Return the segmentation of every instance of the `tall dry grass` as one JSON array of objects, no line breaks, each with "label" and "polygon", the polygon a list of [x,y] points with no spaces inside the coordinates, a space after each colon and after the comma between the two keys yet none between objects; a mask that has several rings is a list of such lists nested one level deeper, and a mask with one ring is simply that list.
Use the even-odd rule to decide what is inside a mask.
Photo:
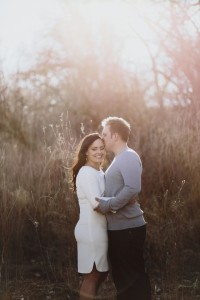
[{"label": "tall dry grass", "polygon": [[[196,113],[189,109],[184,108],[180,109],[168,109],[165,113],[160,115],[156,113],[148,115],[150,118],[142,125],[140,151],[144,167],[143,176],[143,190],[141,196],[141,200],[146,216],[148,223],[148,241],[147,254],[150,272],[153,278],[157,278],[155,285],[173,295],[174,299],[189,299],[199,293],[199,287],[197,288],[195,283],[199,280],[200,256],[199,250],[200,214],[200,209],[199,198],[200,194],[199,183],[200,177],[199,173],[200,161],[199,150],[200,138],[199,134],[200,124]],[[185,286],[185,279],[190,279]]]},{"label": "tall dry grass", "polygon": [[[72,135],[69,122],[64,122],[61,116],[58,125],[54,124],[41,128],[43,132],[43,145],[33,150],[29,148],[24,148],[19,141],[12,139],[2,142],[1,147],[1,173],[0,178],[1,208],[0,213],[1,257],[0,268],[1,279],[7,282],[13,278],[21,278],[25,269],[30,267],[32,261],[38,265],[38,270],[33,271],[40,276],[44,276],[50,279],[70,278],[71,269],[75,269],[75,246],[73,234],[73,230],[78,214],[78,208],[75,196],[72,194],[69,184],[69,171],[71,158],[76,140]],[[55,142],[51,145],[47,145],[46,138],[47,135],[53,135]]]},{"label": "tall dry grass", "polygon": [[[73,232],[78,216],[79,210],[76,198],[70,188],[70,182],[69,172],[71,161],[76,145],[84,131],[91,130],[83,127],[78,136],[72,130],[69,116],[61,115],[57,122],[41,126],[40,139],[35,141],[36,147],[25,147],[20,141],[13,138],[2,140],[0,156],[1,167],[0,180],[1,207],[0,212],[0,224],[1,248],[0,273],[2,282],[31,276],[31,274],[54,281],[64,280],[67,286],[74,291],[78,291],[79,281],[76,269],[76,245]],[[146,251],[147,268],[151,278],[153,290],[156,294],[163,293],[163,299],[190,299],[186,297],[199,293],[198,285],[200,261],[199,240],[200,219],[199,192],[199,169],[200,161],[198,149],[200,143],[198,119],[185,109],[177,111],[170,109],[165,111],[165,115],[161,119],[157,109],[148,109],[135,129],[131,139],[130,143],[141,155],[144,169],[143,174],[143,190],[141,194],[141,205],[144,210],[148,225],[148,231]],[[103,293],[109,292],[113,297],[113,289],[105,285]],[[186,293],[184,286],[185,279],[189,279],[189,286]],[[133,117],[129,116],[132,123]]]}]

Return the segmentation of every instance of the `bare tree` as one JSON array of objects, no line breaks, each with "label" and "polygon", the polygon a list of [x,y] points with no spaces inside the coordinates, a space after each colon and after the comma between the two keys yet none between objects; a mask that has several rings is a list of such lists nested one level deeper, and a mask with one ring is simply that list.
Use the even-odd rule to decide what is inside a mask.
[{"label": "bare tree", "polygon": [[[151,83],[155,86],[157,101],[162,107],[162,101],[167,100],[168,104],[194,107],[195,109],[199,107],[200,103],[199,99],[200,89],[200,25],[199,21],[200,13],[198,3],[192,4],[188,1],[181,2],[179,1],[175,1],[164,4],[163,2],[162,22],[158,23],[159,22],[154,23],[149,20],[149,25],[155,33],[156,33],[159,45],[158,52],[153,55],[150,51],[149,44],[145,43],[151,57],[152,63],[152,69],[154,76],[154,81]],[[158,83],[158,77],[161,76],[164,83],[161,90]],[[159,54],[165,56],[162,65],[159,60]]]}]

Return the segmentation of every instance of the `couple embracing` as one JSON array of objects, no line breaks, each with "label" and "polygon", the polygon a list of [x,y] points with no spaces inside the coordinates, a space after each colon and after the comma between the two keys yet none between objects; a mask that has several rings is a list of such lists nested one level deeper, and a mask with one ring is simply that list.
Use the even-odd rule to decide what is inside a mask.
[{"label": "couple embracing", "polygon": [[[141,184],[142,164],[139,155],[127,145],[130,133],[130,124],[122,118],[114,117],[108,117],[102,121],[102,136],[95,132],[85,136],[80,142],[72,168],[72,182],[74,191],[77,193],[80,209],[80,213],[79,220],[75,228],[75,237],[77,242],[78,262],[78,272],[83,274],[83,279],[80,289],[80,300],[95,299],[99,287],[106,277],[109,269],[109,264],[111,266],[112,276],[117,292],[117,300],[151,300],[151,295],[150,282],[145,270],[143,251],[146,233],[146,223],[143,216],[143,213],[138,202],[138,194],[141,190]],[[105,151],[111,151],[114,155],[114,159],[104,174],[101,168],[102,164],[105,157]]]}]

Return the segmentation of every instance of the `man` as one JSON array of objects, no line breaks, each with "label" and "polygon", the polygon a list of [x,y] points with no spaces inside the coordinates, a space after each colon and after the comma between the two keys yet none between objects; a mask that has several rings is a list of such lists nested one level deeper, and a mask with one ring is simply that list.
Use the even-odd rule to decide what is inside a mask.
[{"label": "man", "polygon": [[141,183],[142,165],[139,155],[133,149],[129,148],[127,144],[130,133],[130,124],[124,119],[116,117],[109,117],[102,121],[103,130],[102,133],[105,144],[106,150],[113,152],[115,156],[111,164],[105,173],[105,197],[97,198],[99,205],[95,209],[101,213],[106,214],[108,225],[109,251],[109,255],[112,271],[113,279],[116,287],[118,300],[151,300],[151,295],[150,282],[145,270],[143,254],[143,249],[146,233],[146,223],[143,216],[143,212],[140,207],[139,203],[137,202],[138,194],[141,190]]}]

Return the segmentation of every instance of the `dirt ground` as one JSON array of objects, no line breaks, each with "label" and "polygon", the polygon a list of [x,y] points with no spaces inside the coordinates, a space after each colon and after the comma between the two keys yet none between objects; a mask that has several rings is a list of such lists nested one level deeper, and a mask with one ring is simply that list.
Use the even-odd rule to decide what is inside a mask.
[{"label": "dirt ground", "polygon": [[[0,296],[0,300],[71,300],[79,300],[78,291],[68,289],[70,288],[63,282],[52,283],[45,279],[39,279],[34,279],[21,280],[13,281],[1,284]],[[153,293],[152,300],[195,300],[200,299],[200,295],[192,295],[186,287],[178,294],[167,293],[163,291],[156,295],[154,290]],[[108,283],[105,283],[98,296],[97,299],[106,300],[114,300],[115,298],[113,293],[113,289],[108,287]]]},{"label": "dirt ground", "polygon": [[71,291],[66,287],[64,283],[50,283],[46,280],[38,279],[30,279],[26,280],[21,280],[9,282],[8,281],[7,286],[4,285],[1,289],[0,300],[46,300],[44,299],[53,300],[58,300],[71,299],[78,300],[78,296],[76,292]]},{"label": "dirt ground", "polygon": [[[69,299],[74,300],[79,300],[78,291],[69,289],[64,282],[51,283],[46,280],[42,279],[28,279],[26,280],[20,280],[8,282],[5,286],[5,283],[1,285],[0,300],[65,300]],[[107,283],[106,282],[101,289],[97,298],[97,299],[112,300],[114,299],[113,295],[113,291],[110,292],[110,296],[105,296],[108,292],[108,287],[106,287]]]},{"label": "dirt ground", "polygon": [[[70,300],[79,300],[78,286],[80,285],[81,279],[77,275],[74,270],[68,268],[68,273],[65,275],[63,280],[50,278],[41,273],[41,269],[36,269],[35,265],[26,268],[27,271],[23,274],[23,278],[16,280],[14,274],[12,278],[5,280],[0,278],[0,300]],[[195,275],[196,280],[185,280],[180,283],[177,288],[171,288],[163,289],[161,281],[151,282],[152,290],[152,300],[195,300],[200,299],[200,288],[199,273]],[[115,290],[111,276],[108,276],[107,280],[104,282],[99,291],[97,299],[106,300],[115,300]]]}]

